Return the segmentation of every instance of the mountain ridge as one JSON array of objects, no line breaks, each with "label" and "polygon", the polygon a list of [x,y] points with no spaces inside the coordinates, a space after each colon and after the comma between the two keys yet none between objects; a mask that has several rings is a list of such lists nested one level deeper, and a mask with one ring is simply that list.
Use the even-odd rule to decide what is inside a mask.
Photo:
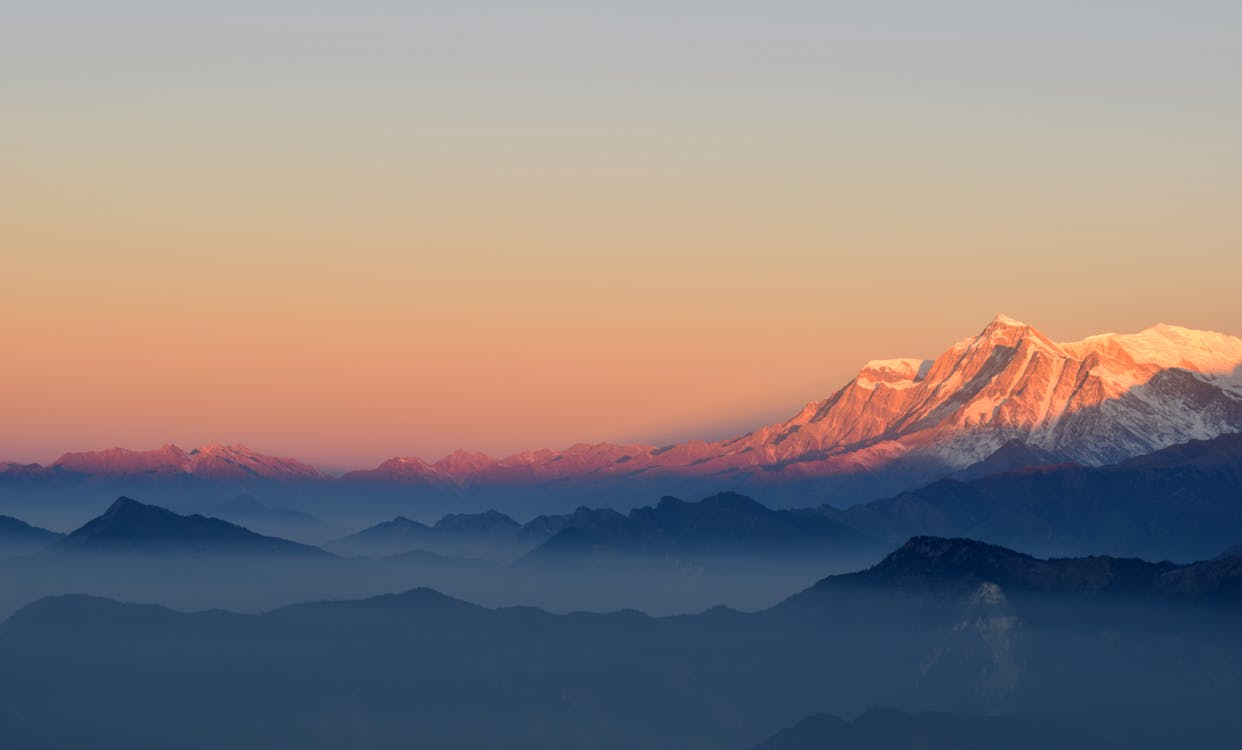
[{"label": "mountain ridge", "polygon": [[[714,609],[676,617],[650,617],[634,611],[556,614],[530,607],[484,607],[425,588],[350,600],[320,600],[243,615],[217,610],[190,612],[81,595],[50,596],[28,604],[0,624],[0,651],[9,677],[0,686],[0,704],[52,731],[63,746],[84,746],[103,735],[126,747],[269,747],[274,725],[287,745],[317,746],[343,703],[362,720],[345,725],[326,744],[401,747],[414,735],[427,747],[576,747],[700,749],[753,746],[802,718],[827,708],[854,716],[881,701],[902,710],[1048,716],[1081,711],[1111,735],[1125,731],[1117,746],[1148,749],[1172,747],[1230,748],[1238,730],[1236,706],[1242,653],[1236,634],[1242,611],[1242,561],[1230,567],[1174,566],[1152,576],[1127,574],[1134,562],[1108,559],[1043,560],[966,540],[924,538],[868,571],[826,579],[784,604],[750,613]],[[929,565],[948,574],[948,584],[929,595],[923,581],[891,575],[893,563]],[[1220,585],[1213,589],[1186,588],[1194,570]],[[65,704],[98,707],[63,722]],[[190,716],[194,723],[151,721],[151,715]],[[1062,746],[1048,734],[1030,747]],[[873,714],[879,729],[903,726]],[[1110,581],[1156,583],[1110,587]],[[1086,738],[1081,747],[1108,747]],[[999,745],[980,741],[971,750]],[[1171,588],[1162,582],[1182,574]]]},{"label": "mountain ridge", "polygon": [[49,466],[8,464],[0,467],[0,475],[18,479],[58,473],[91,477],[162,478],[184,476],[233,481],[248,480],[425,487],[448,498],[485,487],[565,487],[634,480],[657,483],[685,480],[709,491],[817,483],[825,489],[855,477],[888,477],[859,489],[865,500],[965,471],[1013,443],[1022,443],[1029,455],[994,459],[1002,470],[1021,460],[1104,465],[1180,442],[1242,430],[1242,338],[1162,324],[1131,334],[1102,334],[1059,344],[1029,325],[1000,314],[975,335],[962,339],[933,359],[905,358],[871,360],[851,381],[821,400],[809,402],[789,419],[720,441],[691,440],[673,445],[578,443],[561,450],[529,450],[498,458],[460,449],[435,461],[396,456],[373,467],[331,477],[300,461],[267,456],[240,446],[212,445],[186,452],[173,444],[149,451],[114,449],[66,454]]},{"label": "mountain ridge", "polygon": [[1020,467],[971,479],[945,478],[917,488],[841,510],[825,506],[819,509],[861,530],[891,541],[916,535],[968,536],[1024,550],[1056,555],[1088,549],[1104,554],[1154,556],[1173,559],[1191,559],[1224,549],[1242,539],[1242,509],[1236,501],[1242,486],[1242,434],[1228,433],[1209,440],[1191,440],[1113,464],[1098,467],[1069,464]]},{"label": "mountain ridge", "polygon": [[46,468],[89,475],[110,476],[169,476],[183,474],[223,479],[254,478],[277,479],[324,479],[328,476],[309,465],[290,458],[280,458],[259,453],[241,445],[227,445],[211,444],[187,451],[174,444],[167,444],[157,449],[149,450],[133,450],[122,448],[113,448],[97,451],[73,452],[64,454]]},{"label": "mountain ridge", "polygon": [[322,549],[274,537],[265,536],[223,520],[197,515],[181,515],[159,506],[145,504],[127,497],[120,497],[115,500],[106,511],[47,547],[44,554],[130,554],[178,553],[189,554],[330,555]]}]

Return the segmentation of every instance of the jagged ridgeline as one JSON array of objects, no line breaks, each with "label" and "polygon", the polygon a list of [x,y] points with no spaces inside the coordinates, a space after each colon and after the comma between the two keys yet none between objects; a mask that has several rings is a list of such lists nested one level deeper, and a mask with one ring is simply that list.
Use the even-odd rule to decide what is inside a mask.
[{"label": "jagged ridgeline", "polygon": [[[82,596],[51,596],[23,608],[0,627],[0,712],[7,736],[21,738],[19,746],[98,746],[100,737],[116,747],[261,747],[273,742],[300,747],[561,747],[698,749],[767,747],[950,748],[1024,747],[1231,748],[1242,726],[1236,707],[1242,684],[1242,559],[1231,557],[1185,565],[1112,558],[1041,559],[971,540],[919,537],[865,571],[826,578],[777,606],[750,614],[718,608],[693,616],[654,618],[635,612],[558,615],[530,608],[484,608],[425,589],[361,600],[301,604],[251,616],[214,611],[190,613]],[[802,719],[830,710],[857,720]],[[828,745],[791,745],[801,737]],[[899,710],[868,710],[879,703]]]},{"label": "jagged ridgeline", "polygon": [[346,507],[358,512],[427,515],[497,508],[514,515],[570,511],[592,496],[601,505],[632,507],[659,495],[702,496],[725,490],[743,491],[774,507],[795,507],[824,502],[840,506],[889,495],[955,474],[978,475],[1023,465],[1071,462],[1092,466],[1109,464],[1192,439],[1205,439],[1242,429],[1242,339],[1162,324],[1135,334],[1103,334],[1072,342],[1054,342],[1029,325],[999,315],[977,334],[956,343],[934,359],[885,359],[868,362],[854,379],[825,398],[810,402],[787,420],[722,441],[691,441],[673,445],[579,444],[563,450],[533,450],[498,459],[462,450],[436,461],[397,456],[373,468],[330,477],[299,461],[268,456],[237,446],[213,445],[187,452],[172,445],[153,451],[112,450],[67,454],[49,466],[7,464],[0,472],[0,507],[32,493],[53,495],[63,502],[93,489],[140,496],[158,486],[163,503],[223,501],[243,490],[273,502],[332,517]]}]

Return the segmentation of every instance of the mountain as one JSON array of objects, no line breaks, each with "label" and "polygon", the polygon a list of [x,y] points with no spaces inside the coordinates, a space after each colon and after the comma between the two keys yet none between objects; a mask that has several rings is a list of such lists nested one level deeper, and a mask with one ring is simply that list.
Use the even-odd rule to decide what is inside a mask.
[{"label": "mountain", "polygon": [[1153,563],[1139,559],[1102,556],[1042,559],[996,545],[963,538],[914,537],[869,569],[856,573],[828,577],[798,597],[816,597],[841,588],[890,589],[923,593],[968,593],[983,584],[993,584],[1008,592],[1071,595],[1187,597],[1199,600],[1219,595],[1236,600],[1242,583],[1242,561],[1233,558],[1178,565],[1169,562]]},{"label": "mountain", "polygon": [[48,530],[30,525],[18,519],[6,516],[0,516],[0,558],[32,553],[45,548],[64,536]]},{"label": "mountain", "polygon": [[147,505],[126,497],[120,497],[105,512],[49,547],[47,551],[54,554],[158,554],[276,556],[327,556],[326,552],[317,548],[273,537],[263,536],[222,520],[196,515],[184,516],[154,505]]},{"label": "mountain", "polygon": [[142,451],[119,448],[89,452],[66,453],[52,464],[51,468],[90,476],[115,477],[143,476],[148,477],[164,477],[187,475],[216,479],[251,479],[256,478],[286,480],[324,479],[325,475],[312,467],[292,459],[273,457],[258,453],[243,446],[224,446],[214,444],[186,451],[175,445],[166,445],[158,449]]},{"label": "mountain", "polygon": [[583,508],[563,520],[557,533],[525,557],[523,563],[559,565],[632,557],[663,559],[696,560],[719,558],[762,558],[770,561],[792,558],[847,557],[869,548],[872,541],[852,528],[818,513],[770,509],[738,493],[720,493],[694,503],[666,496],[656,506],[636,508],[626,515],[611,511],[593,511]]},{"label": "mountain", "polygon": [[397,516],[391,520],[379,523],[347,536],[327,543],[324,547],[339,554],[381,556],[403,553],[416,549],[430,535],[431,527],[403,516]]},{"label": "mountain", "polygon": [[1007,442],[983,460],[951,474],[949,478],[966,481],[1024,468],[1062,464],[1067,463],[1057,455],[1048,451],[1033,447],[1015,438]]},{"label": "mountain", "polygon": [[489,510],[482,513],[470,514],[453,514],[447,515],[437,522],[434,528],[444,533],[457,534],[470,534],[479,536],[506,539],[521,533],[522,526],[507,515],[494,510]]},{"label": "mountain", "polygon": [[1074,462],[1099,466],[1180,442],[1242,430],[1242,339],[1162,324],[1132,335],[1105,334],[1057,344],[1032,327],[1000,315],[977,334],[955,344],[934,360],[906,359],[875,360],[866,364],[855,379],[827,398],[808,405],[790,419],[722,442],[693,441],[670,446],[579,444],[562,451],[530,451],[494,461],[479,454],[457,455],[431,465],[418,459],[393,459],[372,470],[347,474],[346,481],[419,481],[458,486],[687,476],[713,479],[738,486],[790,482],[889,470],[906,476],[892,480],[909,484],[946,475],[991,460],[986,472],[1035,463]]},{"label": "mountain", "polygon": [[228,500],[208,504],[202,508],[201,514],[209,517],[222,519],[261,533],[274,536],[292,536],[313,541],[319,541],[332,535],[333,528],[313,515],[299,510],[282,506],[265,504],[250,494],[242,493]]},{"label": "mountain", "polygon": [[[654,619],[632,611],[556,615],[528,607],[484,608],[424,588],[359,600],[306,603],[248,616],[219,611],[180,612],[77,595],[44,598],[23,608],[0,625],[0,706],[60,746],[165,747],[271,747],[276,726],[280,745],[304,747],[404,747],[413,739],[426,748],[636,748],[691,750],[753,747],[812,714],[863,715],[844,728],[828,719],[826,730],[864,739],[924,738],[926,748],[1040,747],[1124,748],[1233,748],[1242,726],[1236,707],[1242,688],[1242,591],[1234,585],[1242,571],[1112,560],[1043,560],[967,540],[917,539],[868,571],[832,577],[777,607],[749,614],[718,608],[694,615]],[[1191,576],[1219,583],[1210,594],[1186,586]],[[898,713],[865,712],[876,704],[893,706]]]},{"label": "mountain", "polygon": [[[809,403],[786,420],[723,441],[693,440],[673,445],[579,443],[562,450],[529,450],[499,459],[460,450],[431,463],[416,457],[394,457],[373,468],[330,478],[302,462],[261,455],[239,446],[208,446],[187,452],[173,445],[150,451],[111,450],[66,454],[49,466],[8,464],[0,466],[0,510],[17,512],[13,504],[42,492],[63,502],[103,483],[116,494],[142,493],[142,482],[170,482],[197,502],[221,500],[212,487],[226,487],[230,497],[253,482],[266,485],[260,494],[323,516],[348,496],[361,517],[501,508],[509,513],[559,513],[578,506],[588,496],[597,504],[629,508],[648,495],[704,495],[729,489],[743,492],[773,506],[792,507],[823,501],[841,507],[910,490],[949,476],[965,481],[1021,467],[1070,463],[1099,467],[1193,439],[1205,439],[1242,430],[1242,338],[1161,324],[1133,334],[1104,334],[1059,344],[1030,326],[1000,314],[976,334],[957,342],[934,359],[904,358],[866,362],[856,377],[824,399]],[[73,490],[74,481],[86,483],[86,490]]]},{"label": "mountain", "polygon": [[479,513],[459,513],[446,515],[432,526],[399,516],[327,544],[326,548],[341,554],[380,557],[415,551],[431,552],[443,556],[473,558],[498,562],[508,562],[527,552],[552,534],[542,528],[542,522],[528,528],[494,509]]},{"label": "mountain", "polygon": [[1073,465],[1029,467],[964,481],[944,479],[921,488],[840,511],[824,507],[822,511],[869,534],[893,541],[920,534],[965,536],[1044,554],[1102,553],[1185,560],[1206,558],[1242,540],[1242,434],[1225,434],[1210,440],[1192,441],[1107,466],[1093,467]]}]

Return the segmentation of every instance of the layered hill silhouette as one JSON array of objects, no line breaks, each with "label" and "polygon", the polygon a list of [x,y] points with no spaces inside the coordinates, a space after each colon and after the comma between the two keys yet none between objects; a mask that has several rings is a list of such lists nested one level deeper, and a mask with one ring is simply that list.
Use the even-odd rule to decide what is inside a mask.
[{"label": "layered hill silhouette", "polygon": [[874,566],[861,572],[828,577],[782,605],[795,607],[815,598],[831,597],[840,590],[881,589],[912,591],[941,596],[967,593],[990,584],[1010,593],[1123,598],[1127,597],[1179,599],[1207,602],[1218,599],[1232,604],[1242,603],[1242,560],[1231,556],[1181,565],[1168,562],[1154,563],[1135,558],[1100,556],[1043,559],[995,545],[965,538],[914,537]]},{"label": "layered hill silhouette", "polygon": [[265,535],[278,536],[295,535],[297,540],[318,543],[338,535],[339,531],[312,514],[292,508],[264,503],[248,493],[242,493],[232,498],[217,502],[206,503],[196,509],[199,514],[228,521]]},{"label": "layered hill silhouette", "polygon": [[1045,554],[1079,554],[1090,551],[1113,554],[1186,560],[1207,557],[1239,542],[1242,531],[1242,434],[1226,434],[1210,440],[1192,441],[1112,465],[1099,467],[1063,465],[1017,469],[968,481],[946,479],[900,495],[838,511],[827,507],[821,510],[861,530],[894,542],[916,534],[967,536]]},{"label": "layered hill silhouette", "polygon": [[449,514],[431,526],[400,516],[325,545],[341,554],[391,555],[415,550],[508,562],[521,557],[522,565],[575,565],[586,561],[667,560],[699,561],[732,558],[779,560],[791,559],[839,559],[880,547],[874,539],[841,522],[813,510],[794,511],[769,509],[751,498],[735,493],[720,493],[692,503],[666,495],[657,505],[634,508],[627,515],[611,509],[579,507],[574,513],[539,516],[524,525],[494,510],[476,514]]},{"label": "layered hill silhouette", "polygon": [[784,559],[789,558],[843,558],[875,547],[874,541],[848,525],[811,511],[771,510],[752,499],[736,493],[720,493],[696,502],[687,502],[674,497],[663,497],[657,505],[637,508],[624,515],[612,511],[583,509],[562,519],[560,530],[524,558],[522,563],[554,565],[633,558],[709,559],[734,558]]},{"label": "layered hill silhouette", "polygon": [[[1033,455],[1016,444],[1006,444],[1006,464],[1020,467],[968,480],[946,479],[907,493],[841,510],[827,506],[794,510],[773,510],[739,493],[720,493],[692,503],[673,497],[623,513],[607,508],[580,508],[572,513],[539,517],[523,525],[500,513],[449,515],[434,528],[400,517],[338,542],[343,549],[383,554],[417,548],[460,555],[464,539],[474,545],[475,555],[497,559],[506,556],[486,553],[489,544],[499,543],[505,554],[530,549],[523,562],[570,566],[592,561],[650,559],[704,560],[731,557],[840,560],[920,535],[964,536],[1042,554],[1078,555],[1096,552],[1153,559],[1193,560],[1214,556],[1242,537],[1242,434],[1226,434],[1210,440],[1188,442],[1109,466],[1089,467],[1073,464],[1023,466],[1022,459]],[[463,529],[451,535],[447,529],[456,523]]]},{"label": "layered hill silhouette", "polygon": [[[415,736],[423,747],[751,748],[813,713],[854,715],[880,702],[903,713],[864,715],[851,731],[915,730],[919,736],[957,741],[977,736],[971,719],[944,721],[922,713],[989,715],[1003,727],[1022,727],[1023,718],[1088,712],[1088,724],[1125,748],[1229,748],[1241,726],[1235,699],[1242,687],[1242,606],[1239,568],[1163,565],[1120,560],[1044,560],[968,540],[914,539],[868,571],[828,578],[782,605],[752,615],[717,608],[692,617],[652,618],[636,613],[554,615],[528,607],[486,609],[425,589],[361,600],[301,604],[254,616],[215,611],[190,614],[81,596],[50,597],[27,606],[0,625],[0,661],[6,665],[0,708],[70,747],[104,737],[123,747],[258,747],[271,743],[271,728],[278,725],[282,743],[304,746],[400,747]],[[1216,581],[1208,588],[1185,586],[1189,579]],[[67,707],[74,707],[74,721],[62,721]],[[1055,722],[1042,722],[1053,740]]]},{"label": "layered hill silhouette", "polygon": [[933,359],[887,359],[868,362],[854,379],[827,397],[808,404],[787,420],[723,441],[691,441],[674,445],[578,444],[564,450],[531,450],[499,459],[460,450],[432,463],[416,457],[395,457],[374,468],[332,478],[297,460],[264,455],[239,446],[208,446],[188,451],[170,445],[154,451],[112,450],[67,454],[49,466],[7,464],[0,471],[0,485],[28,490],[48,484],[161,482],[228,483],[234,495],[239,484],[283,498],[293,495],[360,496],[363,501],[414,494],[447,510],[457,498],[504,498],[540,510],[577,507],[587,494],[618,499],[607,504],[632,506],[639,496],[654,494],[706,494],[730,489],[746,491],[775,506],[807,505],[807,497],[842,505],[883,496],[951,475],[967,480],[1022,465],[1072,462],[1092,466],[1109,464],[1192,439],[1205,439],[1242,429],[1242,338],[1160,324],[1135,334],[1105,334],[1057,344],[1034,328],[1002,315]]},{"label": "layered hill silhouette", "polygon": [[507,562],[530,550],[549,536],[540,523],[522,525],[507,515],[494,510],[469,514],[448,514],[431,526],[400,516],[326,544],[326,548],[342,554],[357,554],[378,557],[405,553],[418,550],[444,555]]},{"label": "layered hill silhouette", "polygon": [[419,550],[443,555],[509,562],[524,556],[523,564],[573,565],[588,562],[657,559],[701,561],[724,558],[851,560],[918,535],[960,536],[982,540],[1040,554],[1077,555],[1095,552],[1152,559],[1192,560],[1214,556],[1242,538],[1242,434],[1225,434],[1209,440],[1191,441],[1112,465],[1093,467],[1071,464],[1024,465],[1041,457],[1015,441],[1005,444],[1002,457],[973,479],[948,478],[902,494],[841,510],[830,506],[776,511],[740,493],[717,493],[694,503],[666,495],[657,505],[638,507],[625,513],[608,508],[581,507],[571,513],[539,516],[523,524],[498,511],[447,515],[433,525],[400,516],[326,545],[335,552],[379,557]]},{"label": "layered hill silhouette", "polygon": [[47,547],[64,536],[49,530],[30,525],[19,519],[6,516],[0,516],[0,558],[8,557],[36,552]]},{"label": "layered hill silhouette", "polygon": [[327,556],[326,552],[318,548],[274,537],[264,536],[222,520],[198,515],[184,516],[158,506],[145,504],[123,496],[117,499],[104,513],[50,546],[46,552],[59,555],[120,554],[289,556]]}]

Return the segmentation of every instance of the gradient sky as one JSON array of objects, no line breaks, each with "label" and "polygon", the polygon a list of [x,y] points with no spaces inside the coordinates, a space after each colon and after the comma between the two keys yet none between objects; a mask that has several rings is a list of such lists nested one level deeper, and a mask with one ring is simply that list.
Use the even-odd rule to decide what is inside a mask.
[{"label": "gradient sky", "polygon": [[1061,340],[1166,322],[1242,334],[1242,4],[1235,2],[841,2],[640,0],[627,2],[221,0],[214,2],[0,0],[0,460],[49,461],[65,450],[233,442],[338,468],[371,465],[392,454],[435,457],[457,447],[504,452],[583,441],[716,437],[784,417],[841,386],[867,358],[934,355],[1004,311]]}]

